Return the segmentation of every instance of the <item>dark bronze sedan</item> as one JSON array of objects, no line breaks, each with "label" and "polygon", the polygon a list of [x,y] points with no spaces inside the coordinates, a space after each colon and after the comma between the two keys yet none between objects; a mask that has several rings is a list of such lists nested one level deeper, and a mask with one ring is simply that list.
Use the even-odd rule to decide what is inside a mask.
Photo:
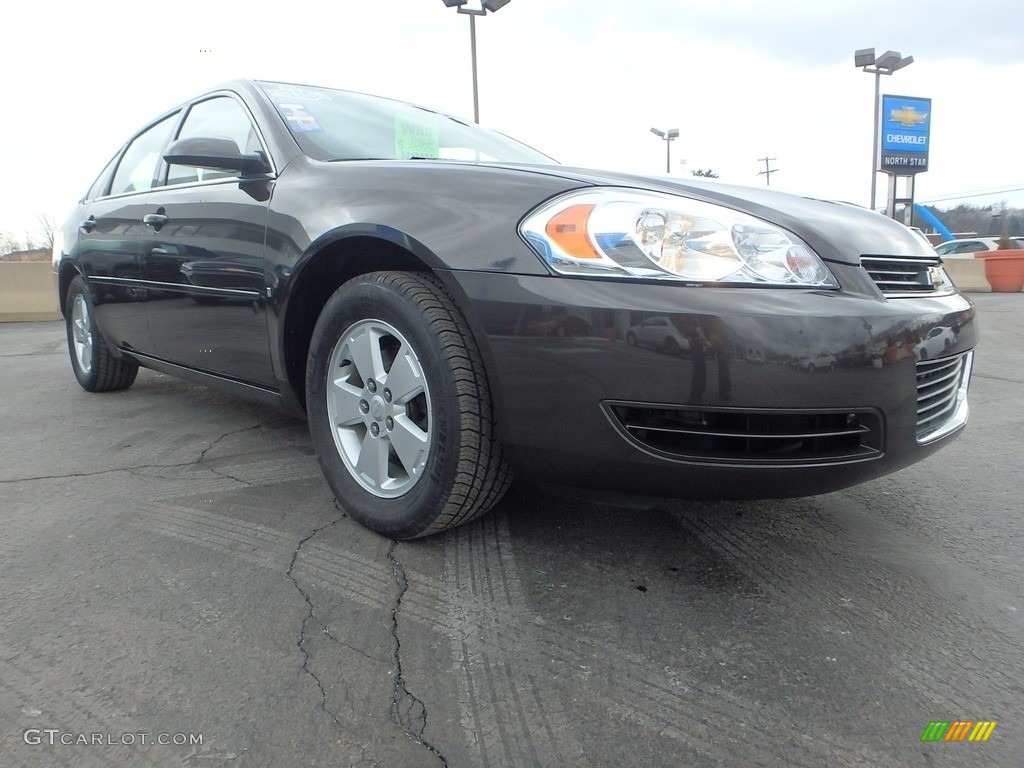
[{"label": "dark bronze sedan", "polygon": [[[89,392],[127,388],[143,366],[229,390],[307,417],[321,466],[341,506],[368,527],[395,538],[421,537],[471,520],[498,502],[515,472],[537,480],[587,488],[706,498],[803,496],[832,491],[897,470],[930,454],[962,430],[976,333],[973,305],[952,286],[936,256],[900,224],[854,206],[714,183],[684,182],[568,168],[505,136],[418,106],[350,92],[269,82],[237,81],[174,108],[134,135],[101,172],[58,235],[54,254],[74,376]],[[937,328],[954,328],[950,346],[926,358],[916,352]],[[630,344],[653,317],[676,344]]]}]

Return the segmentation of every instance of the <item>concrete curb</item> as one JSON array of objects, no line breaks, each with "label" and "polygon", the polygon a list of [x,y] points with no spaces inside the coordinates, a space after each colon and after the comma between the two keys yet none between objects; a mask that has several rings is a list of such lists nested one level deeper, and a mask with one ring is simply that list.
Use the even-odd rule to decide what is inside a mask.
[{"label": "concrete curb", "polygon": [[[57,278],[49,262],[0,262],[0,322],[30,322],[62,319],[57,299]],[[969,258],[945,257],[943,262],[947,272],[960,291],[967,293],[991,293],[991,287],[985,277],[985,260]]]},{"label": "concrete curb", "polygon": [[0,262],[0,322],[21,322],[55,320],[61,318],[58,302],[58,280],[49,262],[6,262]]},{"label": "concrete curb", "polygon": [[983,260],[967,257],[960,258],[947,256],[943,258],[943,265],[947,273],[960,291],[967,293],[989,293],[992,289],[985,276],[985,264]]}]

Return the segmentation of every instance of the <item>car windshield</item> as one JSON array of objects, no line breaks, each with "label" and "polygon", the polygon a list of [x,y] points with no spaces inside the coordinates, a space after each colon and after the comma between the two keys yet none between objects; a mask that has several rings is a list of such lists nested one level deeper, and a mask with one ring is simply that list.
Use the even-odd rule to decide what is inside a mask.
[{"label": "car windshield", "polygon": [[260,81],[262,88],[274,105],[304,153],[317,160],[396,159],[436,159],[478,162],[508,162],[538,164],[554,164],[552,159],[504,135],[435,111],[391,99],[332,89]]}]

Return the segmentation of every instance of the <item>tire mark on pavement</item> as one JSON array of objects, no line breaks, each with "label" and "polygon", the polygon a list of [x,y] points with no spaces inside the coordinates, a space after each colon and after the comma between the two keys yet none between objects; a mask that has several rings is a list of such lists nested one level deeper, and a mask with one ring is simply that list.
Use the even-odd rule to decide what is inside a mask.
[{"label": "tire mark on pavement", "polygon": [[449,534],[440,602],[448,618],[447,632],[458,677],[463,729],[477,765],[518,765],[561,766],[584,765],[583,755],[557,690],[532,674],[530,666],[520,651],[519,626],[528,612],[526,595],[519,578],[505,516],[493,513],[472,525],[461,527]]},{"label": "tire mark on pavement", "polygon": [[[777,739],[777,724],[793,721],[783,707],[738,696],[722,688],[695,681],[685,669],[664,669],[606,638],[554,625],[530,614],[517,573],[508,525],[500,514],[453,532],[442,600],[449,610],[453,651],[459,669],[464,731],[478,735],[473,745],[479,765],[531,764],[542,765],[586,765],[572,727],[573,718],[558,706],[557,691],[549,690],[530,673],[550,669],[575,677],[575,686],[589,706],[600,706],[616,718],[686,745],[693,751],[724,764],[759,764],[764,756],[761,744]],[[863,766],[866,756],[882,767],[891,761],[884,753],[844,742],[842,735],[808,727],[787,756],[787,766]],[[609,682],[608,686],[588,686],[587,679],[593,676]],[[520,706],[511,712],[507,702],[519,693]],[[523,730],[537,737],[528,742]]]},{"label": "tire mark on pavement", "polygon": [[[30,725],[19,724],[16,732],[8,730],[9,726],[5,725],[2,737],[4,760],[16,759],[6,746],[11,736],[15,736],[14,744],[26,749],[26,757],[21,764],[34,767],[43,764],[55,764],[87,768],[106,768],[112,765],[158,766],[162,764],[152,759],[153,746],[104,745],[101,750],[91,745],[49,745],[46,741],[49,737],[44,735],[44,744],[27,746],[22,738],[26,728],[59,729],[62,733],[72,735],[97,733],[119,737],[123,734],[152,733],[155,729],[141,728],[122,711],[105,715],[97,712],[104,706],[87,693],[65,689],[58,697],[46,691],[42,674],[30,674],[25,668],[53,670],[60,669],[59,659],[51,659],[26,647],[16,649],[1,647],[0,653],[0,691],[6,693],[5,698],[19,703],[21,712],[33,721]],[[13,725],[18,719],[9,712],[6,722]]]},{"label": "tire mark on pavement", "polygon": [[[937,665],[937,654],[947,655],[947,649],[934,647],[934,628],[928,624],[929,616],[917,607],[916,612],[907,605],[907,594],[917,594],[905,574],[899,583],[891,583],[885,576],[886,563],[882,561],[882,573],[875,569],[857,571],[843,563],[846,553],[821,534],[830,528],[845,542],[858,535],[828,520],[800,521],[790,512],[783,523],[770,512],[740,518],[709,509],[707,505],[672,504],[669,515],[711,550],[719,553],[764,592],[783,605],[802,607],[809,615],[819,614],[822,603],[843,609],[839,618],[835,612],[828,613],[834,624],[823,631],[838,632],[866,658],[877,658],[879,627],[898,622],[902,631],[885,633],[884,648],[890,659],[889,674],[906,689],[921,693],[922,697],[961,712],[973,711],[979,705],[967,696],[975,685],[975,677],[954,659]],[[933,648],[927,664],[920,662],[924,649]],[[781,547],[796,550],[792,556],[779,557]],[[944,611],[947,621],[958,621],[951,612]],[[829,578],[808,578],[813,574],[829,574]],[[925,544],[916,540],[913,545],[919,548]],[[857,546],[857,553],[871,547]],[[932,670],[941,670],[940,677]]]},{"label": "tire mark on pavement", "polygon": [[[551,669],[574,677],[574,686],[589,702],[623,721],[674,740],[709,758],[757,762],[763,755],[757,748],[758,741],[773,735],[777,724],[792,721],[783,707],[749,699],[697,681],[686,669],[664,669],[605,638],[552,625],[531,613],[515,561],[511,536],[504,516],[498,512],[450,533],[445,544],[445,568],[440,581],[421,573],[407,574],[407,588],[401,601],[401,617],[447,636],[456,674],[462,727],[476,764],[587,765],[573,713],[567,711],[557,686],[545,678]],[[207,511],[166,504],[143,504],[134,525],[286,574],[296,548],[297,536]],[[382,585],[395,581],[389,565],[314,539],[305,544],[295,559],[291,575],[366,607],[380,608]],[[844,736],[808,728],[795,752],[787,757],[791,766],[859,765],[867,755],[878,765],[886,765],[885,757],[844,742]],[[718,735],[725,723],[735,723],[739,712],[738,734]],[[587,686],[587,675],[599,675],[609,686]]]}]

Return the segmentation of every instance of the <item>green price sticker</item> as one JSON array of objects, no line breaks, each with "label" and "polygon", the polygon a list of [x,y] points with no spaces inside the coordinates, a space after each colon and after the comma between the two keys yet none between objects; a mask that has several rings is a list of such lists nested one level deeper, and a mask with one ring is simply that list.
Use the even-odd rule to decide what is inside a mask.
[{"label": "green price sticker", "polygon": [[437,158],[439,154],[439,130],[436,122],[428,123],[400,117],[395,117],[395,159],[424,158]]}]

